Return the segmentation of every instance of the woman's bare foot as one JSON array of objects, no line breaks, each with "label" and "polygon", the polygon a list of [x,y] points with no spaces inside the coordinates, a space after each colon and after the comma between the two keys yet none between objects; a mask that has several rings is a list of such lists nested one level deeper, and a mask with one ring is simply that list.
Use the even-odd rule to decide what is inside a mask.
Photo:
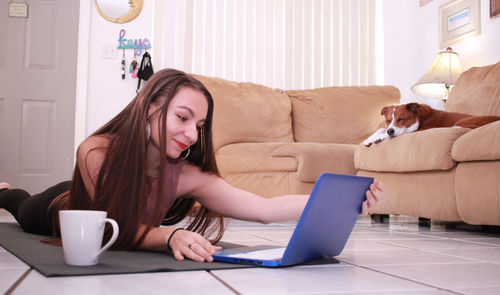
[{"label": "woman's bare foot", "polygon": [[4,189],[5,188],[9,189],[11,188],[9,184],[5,182],[0,182],[0,189]]}]

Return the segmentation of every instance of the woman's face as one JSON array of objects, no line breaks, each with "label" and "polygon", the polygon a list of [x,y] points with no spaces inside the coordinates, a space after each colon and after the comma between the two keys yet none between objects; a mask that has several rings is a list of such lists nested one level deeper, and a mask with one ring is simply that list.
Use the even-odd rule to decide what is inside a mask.
[{"label": "woman's face", "polygon": [[[169,158],[175,159],[180,157],[181,153],[197,142],[198,138],[198,130],[204,125],[208,111],[208,105],[206,97],[199,91],[189,87],[182,87],[172,99],[168,107],[166,115],[166,153]],[[160,111],[153,112],[150,122],[151,126],[151,140],[158,146],[159,140],[158,125]]]}]

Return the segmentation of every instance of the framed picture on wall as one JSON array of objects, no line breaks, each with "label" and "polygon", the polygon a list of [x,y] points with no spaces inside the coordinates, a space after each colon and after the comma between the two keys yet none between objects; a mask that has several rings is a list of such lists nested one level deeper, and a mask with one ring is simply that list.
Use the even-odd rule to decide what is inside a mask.
[{"label": "framed picture on wall", "polygon": [[480,0],[455,0],[443,5],[439,6],[439,40],[440,48],[445,48],[454,44],[470,36],[480,34]]},{"label": "framed picture on wall", "polygon": [[490,0],[490,18],[492,18],[496,17],[500,15],[500,0]]}]

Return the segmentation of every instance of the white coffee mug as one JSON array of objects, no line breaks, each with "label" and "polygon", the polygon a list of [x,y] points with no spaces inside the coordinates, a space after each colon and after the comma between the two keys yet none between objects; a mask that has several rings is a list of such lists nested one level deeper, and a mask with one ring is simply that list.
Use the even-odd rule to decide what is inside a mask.
[{"label": "white coffee mug", "polygon": [[[61,236],[65,261],[68,265],[76,265],[81,266],[90,265],[94,265],[98,263],[100,255],[110,247],[117,239],[119,232],[119,227],[115,220],[107,218],[107,211],[79,210],[61,210],[59,213]],[[101,248],[104,230],[106,222],[110,223],[113,229],[113,233],[111,239]]]}]

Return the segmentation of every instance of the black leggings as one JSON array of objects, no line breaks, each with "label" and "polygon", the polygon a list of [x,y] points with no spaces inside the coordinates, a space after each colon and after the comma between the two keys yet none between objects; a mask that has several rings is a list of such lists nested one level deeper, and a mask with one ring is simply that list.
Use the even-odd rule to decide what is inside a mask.
[{"label": "black leggings", "polygon": [[23,229],[27,232],[35,234],[48,235],[52,235],[52,221],[47,219],[47,209],[52,201],[59,195],[69,189],[70,185],[70,181],[65,181],[49,188],[43,192],[32,196],[27,192],[21,189],[6,189],[0,190],[0,208],[4,208],[12,214]]}]

